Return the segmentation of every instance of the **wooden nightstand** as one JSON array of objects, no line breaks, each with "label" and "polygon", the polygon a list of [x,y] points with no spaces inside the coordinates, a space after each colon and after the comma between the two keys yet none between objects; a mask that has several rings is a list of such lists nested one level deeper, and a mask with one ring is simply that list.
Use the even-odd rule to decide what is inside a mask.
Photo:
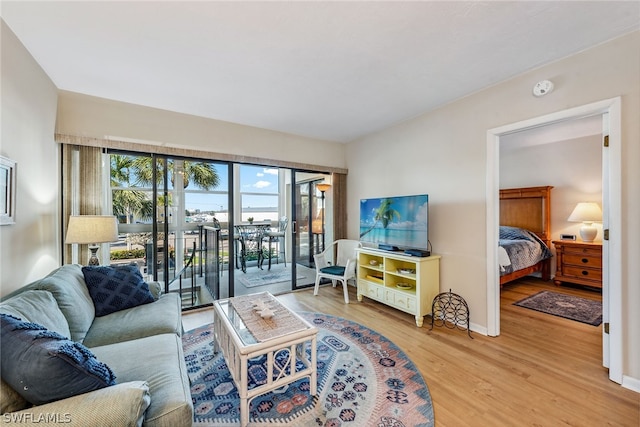
[{"label": "wooden nightstand", "polygon": [[557,240],[552,242],[556,248],[557,262],[557,267],[554,281],[557,286],[563,282],[567,282],[599,288],[602,288],[602,243],[588,243],[572,241]]}]

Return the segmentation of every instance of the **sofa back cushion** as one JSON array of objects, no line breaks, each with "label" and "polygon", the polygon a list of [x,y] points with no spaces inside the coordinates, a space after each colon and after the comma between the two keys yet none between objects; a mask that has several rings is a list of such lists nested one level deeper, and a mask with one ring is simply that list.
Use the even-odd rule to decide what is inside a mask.
[{"label": "sofa back cushion", "polygon": [[28,290],[0,303],[0,313],[9,314],[29,322],[40,324],[50,330],[56,332],[65,337],[70,337],[69,325],[65,317],[59,308],[56,300],[50,292],[43,290]]},{"label": "sofa back cushion", "polygon": [[31,285],[28,285],[51,292],[57,301],[58,306],[67,320],[70,332],[70,338],[74,341],[82,342],[94,319],[95,315],[95,309],[90,295],[84,280],[82,270],[82,266],[75,264],[67,264],[55,270],[46,277]]},{"label": "sofa back cushion", "polygon": [[115,384],[115,376],[108,366],[98,361],[90,350],[81,344],[70,340],[37,324],[23,321],[10,315],[0,314],[0,337],[3,344],[0,369],[2,379],[6,382],[27,401],[36,405],[43,404],[99,389]]}]

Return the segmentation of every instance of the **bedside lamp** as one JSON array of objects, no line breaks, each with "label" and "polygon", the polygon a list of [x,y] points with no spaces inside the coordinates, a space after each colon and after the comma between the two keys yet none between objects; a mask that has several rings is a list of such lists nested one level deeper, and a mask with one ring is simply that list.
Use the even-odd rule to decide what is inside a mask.
[{"label": "bedside lamp", "polygon": [[568,219],[569,222],[582,222],[583,224],[580,230],[580,236],[584,242],[593,242],[597,235],[597,228],[591,224],[602,220],[602,212],[598,204],[594,202],[579,202]]},{"label": "bedside lamp", "polygon": [[91,254],[89,265],[99,265],[99,261],[97,257],[97,252],[99,248],[99,243],[118,242],[117,218],[113,216],[81,215],[79,216],[70,216],[65,242],[67,244],[88,244]]}]

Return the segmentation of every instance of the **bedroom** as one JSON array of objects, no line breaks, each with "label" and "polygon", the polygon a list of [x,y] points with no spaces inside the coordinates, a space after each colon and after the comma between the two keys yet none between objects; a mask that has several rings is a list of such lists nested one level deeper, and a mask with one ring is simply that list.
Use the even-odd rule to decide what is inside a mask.
[{"label": "bedroom", "polygon": [[[552,186],[550,194],[550,233],[549,240],[560,240],[561,234],[574,235],[580,241],[580,224],[567,221],[577,202],[594,201],[602,208],[602,173],[601,120],[598,116],[516,133],[500,138],[500,189],[506,189],[522,187]],[[556,259],[551,258],[550,272],[552,277],[556,270]],[[602,241],[602,224],[595,224],[599,231],[595,241]],[[550,244],[551,251],[555,254],[555,248]]]},{"label": "bedroom", "polygon": [[[561,235],[574,235],[580,243],[580,224],[567,221],[578,201],[595,201],[602,207],[602,156],[601,137],[602,121],[599,115],[594,117],[571,121],[515,133],[501,138],[500,145],[500,189],[510,189],[522,187],[547,186],[554,187],[549,190],[550,207],[548,244],[553,257],[546,260],[548,270],[547,275],[553,279],[556,273],[557,261],[556,247],[549,242],[561,239]],[[500,286],[509,292],[501,292],[501,306],[515,303],[513,294],[517,295],[517,299],[521,299],[545,289],[567,295],[574,295],[593,300],[602,301],[602,289],[565,283],[560,287],[554,287],[553,281],[546,282],[528,277],[521,280],[513,279]],[[602,224],[597,224],[598,234],[596,238],[597,243],[602,240]],[[541,271],[534,275],[540,277]],[[521,315],[530,315],[523,311]]]}]

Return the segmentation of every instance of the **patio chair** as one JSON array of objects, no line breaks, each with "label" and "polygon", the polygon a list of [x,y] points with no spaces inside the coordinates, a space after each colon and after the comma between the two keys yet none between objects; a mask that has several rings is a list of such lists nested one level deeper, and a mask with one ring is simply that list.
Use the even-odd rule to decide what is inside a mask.
[{"label": "patio chair", "polygon": [[271,268],[271,246],[272,242],[278,242],[278,254],[277,261],[279,264],[279,255],[282,251],[285,268],[286,266],[286,254],[285,249],[286,243],[285,241],[286,231],[288,224],[288,219],[286,216],[282,216],[279,220],[278,231],[272,231],[270,230],[265,233],[265,236],[268,240],[269,244],[268,248],[269,258],[268,270]]},{"label": "patio chair", "polygon": [[342,282],[345,303],[349,303],[347,280],[356,278],[356,262],[357,258],[356,249],[362,247],[361,242],[353,240],[341,239],[335,241],[321,253],[314,255],[316,274],[316,278],[314,291],[314,295],[318,295],[320,280],[324,278],[332,280],[334,288],[337,284],[337,280]]}]

